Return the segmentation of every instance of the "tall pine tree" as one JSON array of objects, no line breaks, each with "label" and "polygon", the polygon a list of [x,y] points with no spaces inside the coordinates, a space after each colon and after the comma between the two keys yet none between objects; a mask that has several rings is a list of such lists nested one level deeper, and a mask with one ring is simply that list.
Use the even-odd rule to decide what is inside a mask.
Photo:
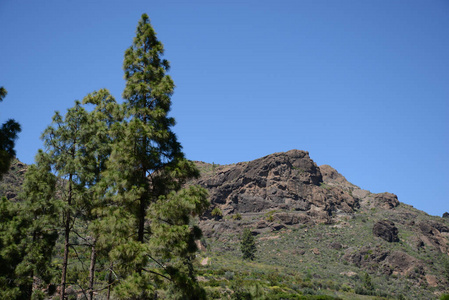
[{"label": "tall pine tree", "polygon": [[201,214],[208,205],[206,193],[203,189],[196,187],[181,191],[182,185],[190,178],[198,176],[198,171],[193,164],[185,159],[172,128],[175,124],[174,118],[168,116],[171,105],[171,96],[174,90],[174,82],[166,73],[169,69],[169,62],[161,58],[164,52],[163,44],[158,40],[147,15],[144,14],[139,22],[133,44],[125,53],[124,66],[126,85],[123,95],[125,111],[128,121],[123,123],[117,132],[109,166],[109,185],[112,189],[111,194],[117,206],[117,210],[109,215],[114,216],[123,235],[117,235],[117,245],[111,252],[111,256],[116,262],[116,270],[122,277],[116,289],[116,297],[124,299],[151,299],[161,295],[187,299],[199,299],[203,297],[203,293],[196,282],[191,262],[191,255],[197,250],[194,241],[202,235],[199,228],[189,225],[191,216]]},{"label": "tall pine tree", "polygon": [[[187,181],[199,175],[195,165],[184,158],[180,145],[172,129],[175,124],[174,118],[168,116],[174,87],[173,81],[166,73],[169,69],[169,62],[162,58],[164,47],[157,39],[148,17],[144,14],[138,25],[133,44],[125,53],[124,65],[126,84],[123,105],[118,105],[106,89],[88,95],[82,102],[96,106],[90,113],[78,102],[63,115],[56,113],[51,124],[43,134],[45,149],[38,154],[36,165],[31,166],[28,172],[21,207],[2,199],[0,206],[3,217],[0,221],[0,260],[10,267],[0,271],[0,287],[8,287],[0,295],[14,299],[27,299],[31,296],[35,278],[45,283],[53,276],[51,257],[58,231],[63,249],[55,261],[62,266],[60,272],[60,298],[65,300],[67,284],[76,284],[89,299],[93,299],[95,290],[109,289],[114,286],[115,299],[202,299],[206,296],[197,283],[192,262],[196,248],[195,240],[201,238],[201,230],[192,222],[192,218],[203,213],[208,206],[207,191],[197,186],[182,188]],[[108,273],[107,286],[96,287],[96,272]],[[10,135],[7,140],[13,142],[15,137]]]}]

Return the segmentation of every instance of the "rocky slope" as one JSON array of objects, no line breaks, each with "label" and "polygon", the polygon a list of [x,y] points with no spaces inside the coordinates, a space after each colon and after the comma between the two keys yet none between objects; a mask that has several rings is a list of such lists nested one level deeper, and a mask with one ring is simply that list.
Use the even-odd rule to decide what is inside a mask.
[{"label": "rocky slope", "polygon": [[[364,271],[372,275],[379,288],[389,290],[385,286],[385,279],[396,281],[395,288],[390,288],[393,295],[402,289],[401,295],[412,297],[433,297],[447,290],[449,283],[449,223],[447,218],[432,217],[399,201],[396,195],[389,193],[374,194],[353,185],[329,165],[317,166],[310,158],[307,151],[292,150],[284,153],[275,153],[253,161],[223,166],[196,162],[203,176],[190,184],[198,184],[210,190],[211,209],[200,221],[205,237],[202,242],[208,245],[205,256],[220,253],[229,260],[234,256],[239,256],[239,236],[244,228],[249,227],[258,240],[260,261],[278,266],[293,267],[307,273],[313,268],[316,278],[333,278],[355,288],[356,284],[349,278],[355,274],[359,279]],[[296,240],[302,240],[300,245],[292,243]],[[272,255],[270,251],[274,251],[281,256]]]},{"label": "rocky slope", "polygon": [[396,195],[389,193],[373,194],[350,183],[332,167],[325,165],[318,167],[310,158],[307,151],[292,150],[284,153],[275,153],[253,161],[224,166],[209,165],[202,162],[196,162],[202,173],[201,178],[190,183],[200,185],[208,189],[211,202],[211,209],[205,217],[212,218],[211,211],[218,208],[224,217],[236,214],[258,214],[277,211],[271,214],[273,219],[284,225],[309,224],[333,224],[359,211],[362,207],[366,209],[377,207],[384,209],[392,209],[398,206],[399,202]]},{"label": "rocky slope", "polygon": [[16,159],[14,159],[11,164],[10,169],[8,173],[4,174],[3,178],[0,182],[0,196],[4,196],[8,199],[12,201],[16,200],[21,188],[22,183],[23,185],[24,175],[27,169],[26,165]]}]

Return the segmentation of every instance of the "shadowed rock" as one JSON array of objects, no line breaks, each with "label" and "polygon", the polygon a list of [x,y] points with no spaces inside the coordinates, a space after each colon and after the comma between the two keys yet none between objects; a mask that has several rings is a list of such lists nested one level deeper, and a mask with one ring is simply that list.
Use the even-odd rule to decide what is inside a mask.
[{"label": "shadowed rock", "polygon": [[394,223],[385,219],[374,224],[373,230],[373,234],[376,236],[381,238],[388,242],[399,242],[398,234],[398,230]]},{"label": "shadowed rock", "polygon": [[193,183],[198,184],[208,189],[212,205],[220,205],[224,215],[235,213],[256,213],[280,208],[286,210],[302,213],[301,218],[289,215],[278,215],[279,222],[286,224],[302,223],[302,219],[307,215],[313,217],[317,222],[328,223],[332,216],[338,212],[351,213],[359,207],[358,200],[345,190],[337,186],[326,186],[323,182],[323,178],[319,167],[310,158],[307,151],[293,150],[286,152],[276,153],[248,162],[216,168],[212,173],[202,174],[202,178]]}]

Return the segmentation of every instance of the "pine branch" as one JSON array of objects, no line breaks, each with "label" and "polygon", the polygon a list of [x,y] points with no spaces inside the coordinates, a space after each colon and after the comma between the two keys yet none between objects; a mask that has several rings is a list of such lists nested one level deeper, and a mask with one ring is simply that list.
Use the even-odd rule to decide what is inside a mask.
[{"label": "pine branch", "polygon": [[157,272],[151,270],[143,269],[144,271],[160,276],[172,282],[174,281],[170,278],[164,275]]},{"label": "pine branch", "polygon": [[161,263],[152,257],[151,255],[147,254],[147,256],[162,268],[165,270],[166,270],[166,267]]}]

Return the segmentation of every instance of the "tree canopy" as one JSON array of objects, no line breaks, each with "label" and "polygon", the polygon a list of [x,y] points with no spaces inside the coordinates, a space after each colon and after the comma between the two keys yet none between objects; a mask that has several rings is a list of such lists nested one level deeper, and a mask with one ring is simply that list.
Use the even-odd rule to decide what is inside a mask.
[{"label": "tree canopy", "polygon": [[[14,282],[6,295],[12,299],[24,299],[53,290],[43,285],[58,286],[60,299],[65,299],[69,293],[68,286],[75,287],[91,300],[101,291],[107,291],[107,298],[126,299],[203,299],[206,295],[197,282],[192,262],[197,247],[195,241],[201,237],[201,231],[193,219],[208,208],[207,191],[199,186],[185,186],[188,180],[200,175],[193,163],[185,158],[173,129],[175,121],[169,114],[174,86],[173,80],[166,73],[169,69],[169,62],[162,58],[165,49],[157,38],[148,16],[144,14],[138,24],[132,45],[125,52],[124,67],[126,86],[123,94],[124,104],[118,104],[108,90],[102,89],[91,93],[68,109],[65,115],[56,112],[50,126],[43,132],[44,150],[39,150],[35,164],[29,167],[20,203],[10,203],[4,198],[0,204],[2,214],[0,246],[9,243],[10,247],[2,247],[0,258],[11,267],[0,274],[0,286]],[[8,147],[2,147],[8,155],[13,155],[13,142],[20,127],[5,132]],[[18,233],[12,230],[18,226],[22,229]],[[2,99],[7,93],[2,89]]]},{"label": "tree canopy", "polygon": [[[0,181],[4,173],[8,171],[12,160],[15,156],[15,141],[18,137],[18,134],[21,130],[20,124],[13,120],[14,119],[10,119],[1,125],[0,130]],[[0,87],[0,102],[2,102],[8,93],[4,87]]]}]

